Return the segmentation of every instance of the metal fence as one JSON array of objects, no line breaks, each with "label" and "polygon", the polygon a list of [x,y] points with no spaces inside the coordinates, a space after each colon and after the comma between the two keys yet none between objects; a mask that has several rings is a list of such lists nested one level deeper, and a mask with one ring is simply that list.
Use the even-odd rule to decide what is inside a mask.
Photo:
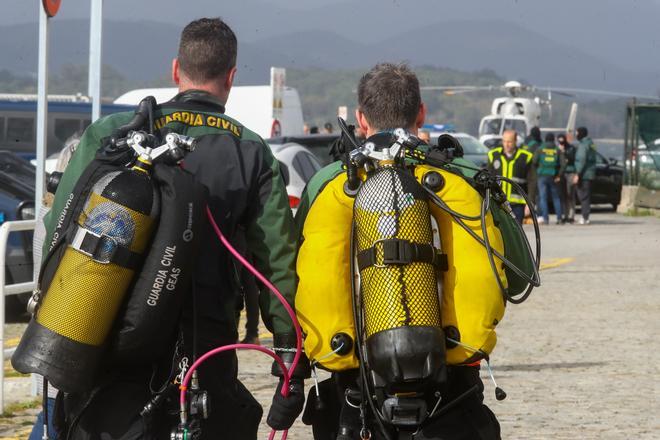
[{"label": "metal fence", "polygon": [[4,350],[4,344],[5,310],[5,296],[27,292],[31,292],[35,287],[35,281],[6,285],[5,263],[8,238],[11,232],[25,231],[34,230],[36,222],[35,220],[23,220],[21,221],[11,221],[3,223],[0,227],[0,313],[2,325],[0,327],[0,343],[3,349],[0,355],[0,414],[4,412],[4,364],[5,358],[13,354],[13,349]]}]

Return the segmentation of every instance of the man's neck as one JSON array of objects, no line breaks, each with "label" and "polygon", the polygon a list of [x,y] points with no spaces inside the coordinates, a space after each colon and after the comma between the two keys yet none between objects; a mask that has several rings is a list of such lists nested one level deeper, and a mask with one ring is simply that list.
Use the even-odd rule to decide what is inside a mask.
[{"label": "man's neck", "polygon": [[[394,131],[392,130],[385,130],[368,127],[366,131],[366,137],[368,138],[376,134],[381,133],[385,131]],[[405,129],[407,132],[413,135],[417,136],[418,134],[418,128],[416,127],[409,128],[411,127]]]},{"label": "man's neck", "polygon": [[182,81],[179,85],[179,93],[184,92],[190,90],[197,90],[206,92],[215,97],[222,105],[226,105],[227,100],[228,98],[229,92],[213,84],[197,84],[185,82]]}]

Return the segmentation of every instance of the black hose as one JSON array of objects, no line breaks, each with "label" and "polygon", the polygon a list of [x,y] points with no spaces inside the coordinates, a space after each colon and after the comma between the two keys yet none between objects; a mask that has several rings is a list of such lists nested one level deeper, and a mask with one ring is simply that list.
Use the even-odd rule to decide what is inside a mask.
[{"label": "black hose", "polygon": [[[153,110],[157,104],[155,98],[152,96],[147,96],[139,103],[132,119],[126,124],[117,128],[113,133],[112,137],[115,141],[126,136],[131,131],[137,130],[143,127],[149,121],[153,128]],[[151,121],[149,118],[151,114]]]},{"label": "black hose", "polygon": [[339,117],[338,118],[338,125],[342,132],[351,143],[354,149],[357,149],[361,147],[358,143],[353,134],[348,127],[345,120],[343,118]]},{"label": "black hose", "polygon": [[48,406],[48,380],[43,376],[42,399],[43,423],[44,435],[42,438],[50,439],[49,432],[48,420],[49,415]]},{"label": "black hose", "polygon": [[[496,250],[492,249],[493,254],[501,260],[506,265],[519,276],[535,287],[540,286],[540,281],[538,281],[538,272],[535,267],[535,274],[533,275],[536,279],[530,277],[504,256]],[[486,242],[480,237],[465,224],[459,216],[460,214],[450,209],[444,203],[439,205],[433,197],[432,202],[452,216],[452,217],[465,231],[486,248]],[[432,190],[425,188],[427,192]]]},{"label": "black hose", "polygon": [[[520,225],[518,225],[519,229],[528,249],[529,256],[533,258],[535,262],[535,271],[534,275],[537,280],[539,278],[538,269],[540,265],[541,246],[540,241],[540,230],[533,207],[526,193],[518,183],[512,180],[502,176],[494,176],[497,181],[504,181],[511,184],[523,198],[526,204],[530,209],[534,227],[536,247],[536,253],[533,255],[529,242]],[[478,172],[483,170],[478,168],[467,165],[436,159],[428,161],[431,158],[427,158],[428,163],[435,166],[453,166]],[[532,292],[530,287],[527,292],[518,298],[523,298],[521,302]],[[454,215],[467,220],[472,219],[466,216],[461,216],[461,214],[453,211]],[[531,284],[536,287],[540,286],[540,280],[538,285]],[[516,300],[511,300],[512,303],[517,304]],[[519,275],[514,269],[510,267],[515,272]],[[526,276],[522,278],[528,279]],[[438,197],[433,193],[434,196]]]},{"label": "black hose", "polygon": [[481,219],[481,215],[471,216],[465,215],[451,209],[435,192],[430,189],[423,186],[426,191],[431,198],[437,205],[442,207],[449,213],[461,219],[469,221],[477,221]]},{"label": "black hose", "polygon": [[[518,183],[510,179],[498,175],[498,180],[502,180],[511,184],[519,194],[521,194],[527,206],[529,207],[534,227],[535,235],[536,252],[534,260],[534,276],[538,281],[538,285],[530,284],[525,292],[517,297],[507,296],[507,300],[513,304],[519,304],[525,301],[531,293],[533,287],[538,287],[540,284],[540,277],[539,273],[541,252],[540,231],[538,221],[533,207],[528,198],[526,193]],[[527,248],[528,254],[530,257],[534,257],[531,247],[526,235],[522,231],[522,227],[518,225]]]},{"label": "black hose", "polygon": [[494,276],[501,291],[504,294],[505,298],[509,298],[508,292],[499,275],[493,256],[493,250],[494,250],[490,244],[490,240],[486,224],[486,214],[490,207],[490,188],[486,188],[486,192],[481,205],[480,216],[482,233],[490,266]]}]

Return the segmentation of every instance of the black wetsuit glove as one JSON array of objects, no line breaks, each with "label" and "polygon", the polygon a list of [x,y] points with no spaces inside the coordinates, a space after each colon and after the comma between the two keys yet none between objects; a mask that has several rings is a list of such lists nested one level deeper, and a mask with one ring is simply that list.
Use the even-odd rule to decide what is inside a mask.
[{"label": "black wetsuit glove", "polygon": [[[310,377],[311,370],[308,360],[303,351],[296,368],[292,373],[290,384],[290,390],[287,399],[281,395],[281,389],[283,385],[283,377],[284,373],[277,363],[273,361],[271,373],[275,376],[280,377],[280,381],[274,396],[270,410],[267,418],[267,422],[270,427],[279,430],[288,429],[302,411],[305,399],[304,392],[304,379]],[[290,367],[295,356],[296,336],[291,333],[286,334],[276,333],[274,336],[274,350],[281,358],[288,369]]]},{"label": "black wetsuit glove", "polygon": [[294,377],[290,379],[289,388],[289,393],[287,397],[282,396],[281,391],[284,381],[281,377],[276,390],[267,419],[267,424],[272,428],[276,430],[284,430],[290,428],[303,409],[305,397],[304,394],[304,386],[303,379]]}]

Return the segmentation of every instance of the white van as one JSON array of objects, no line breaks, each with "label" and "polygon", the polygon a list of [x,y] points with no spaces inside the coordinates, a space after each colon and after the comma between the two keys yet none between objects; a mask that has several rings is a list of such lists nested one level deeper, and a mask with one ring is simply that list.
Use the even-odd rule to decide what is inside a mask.
[{"label": "white van", "polygon": [[[236,86],[231,89],[225,113],[264,138],[269,138],[283,136],[294,136],[303,134],[303,116],[300,98],[296,89],[284,86],[283,72],[281,77],[274,79],[271,73],[271,85],[255,86]],[[137,105],[145,96],[153,95],[158,103],[166,102],[175,96],[178,92],[178,88],[144,88],[130,91],[115,99],[114,104]]]}]

